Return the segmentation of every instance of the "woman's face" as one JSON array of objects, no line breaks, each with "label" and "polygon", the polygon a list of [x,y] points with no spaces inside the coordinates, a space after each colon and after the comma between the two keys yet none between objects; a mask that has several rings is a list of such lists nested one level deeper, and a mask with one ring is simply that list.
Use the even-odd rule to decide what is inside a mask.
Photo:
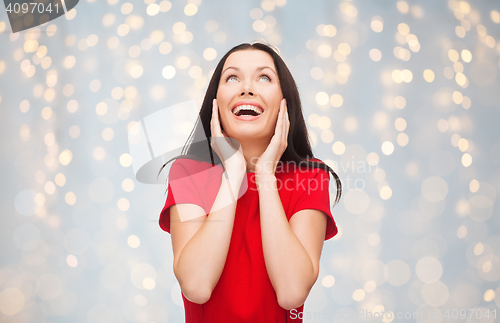
[{"label": "woman's face", "polygon": [[221,124],[227,136],[243,141],[250,139],[269,139],[273,136],[281,101],[283,97],[275,65],[272,58],[268,53],[258,50],[242,50],[232,53],[226,60],[222,72],[216,99],[219,107]]}]

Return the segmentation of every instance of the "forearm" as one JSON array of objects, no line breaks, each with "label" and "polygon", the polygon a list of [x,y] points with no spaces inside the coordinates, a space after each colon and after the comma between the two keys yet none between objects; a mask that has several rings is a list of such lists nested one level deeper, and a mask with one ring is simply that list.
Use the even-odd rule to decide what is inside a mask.
[{"label": "forearm", "polygon": [[[176,276],[183,291],[189,293],[195,291],[209,298],[219,279],[225,264],[231,238],[233,228],[237,198],[244,174],[239,173],[234,173],[222,175],[222,180],[220,188],[211,210],[203,224],[196,233],[185,246],[180,254],[175,270]],[[225,175],[229,176],[228,180]]]},{"label": "forearm", "polygon": [[[268,175],[259,180],[259,199],[262,242],[265,262],[267,271],[272,284],[277,294],[278,300],[281,306],[290,307],[290,304],[297,303],[305,300],[310,290],[317,278],[315,275],[311,258],[293,231],[288,221],[283,208],[276,185],[276,177]],[[302,304],[296,304],[290,308],[293,308]]]}]

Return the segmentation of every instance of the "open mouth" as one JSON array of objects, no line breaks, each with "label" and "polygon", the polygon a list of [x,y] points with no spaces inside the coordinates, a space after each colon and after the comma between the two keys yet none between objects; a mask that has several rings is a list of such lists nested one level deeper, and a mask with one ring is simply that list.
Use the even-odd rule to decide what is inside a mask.
[{"label": "open mouth", "polygon": [[232,110],[232,113],[237,116],[256,116],[261,115],[264,111],[258,107],[251,105],[239,105]]}]

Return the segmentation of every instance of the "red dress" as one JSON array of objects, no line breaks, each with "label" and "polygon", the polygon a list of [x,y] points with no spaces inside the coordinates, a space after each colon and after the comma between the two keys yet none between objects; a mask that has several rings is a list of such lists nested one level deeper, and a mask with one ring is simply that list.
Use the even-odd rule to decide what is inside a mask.
[{"label": "red dress", "polygon": [[[221,323],[270,322],[275,323],[302,322],[298,314],[303,311],[303,306],[288,311],[280,307],[265,266],[261,236],[259,204],[259,198],[255,180],[255,173],[247,173],[242,183],[237,203],[232,235],[225,265],[219,280],[208,301],[202,305],[189,301],[181,292],[185,308],[185,318],[187,323]],[[170,233],[170,206],[183,203],[191,203],[201,206],[208,215],[221,185],[223,170],[222,166],[188,159],[176,159],[170,168],[167,199],[159,220],[160,227]],[[324,212],[328,219],[325,240],[332,238],[338,231],[330,210],[329,181],[329,173],[321,169],[308,170],[304,168],[294,170],[285,166],[282,168],[278,167],[275,173],[280,198],[288,221],[297,212],[304,209],[316,209]]]}]

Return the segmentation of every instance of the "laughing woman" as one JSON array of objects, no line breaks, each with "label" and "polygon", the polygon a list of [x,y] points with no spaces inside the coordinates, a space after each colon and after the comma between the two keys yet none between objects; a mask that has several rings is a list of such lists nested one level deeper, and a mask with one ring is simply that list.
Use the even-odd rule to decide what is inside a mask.
[{"label": "laughing woman", "polygon": [[184,148],[183,155],[176,157],[169,173],[167,200],[160,216],[160,227],[171,234],[173,253],[173,269],[180,286],[184,303],[186,322],[207,323],[218,322],[302,322],[303,305],[318,276],[320,260],[324,240],[332,238],[338,231],[330,210],[329,173],[334,177],[336,186],[335,203],[339,202],[341,191],[340,180],[333,170],[320,160],[313,157],[303,116],[299,94],[291,73],[279,55],[269,46],[261,43],[244,44],[232,48],[221,60],[214,71],[203,102],[197,124]]}]

